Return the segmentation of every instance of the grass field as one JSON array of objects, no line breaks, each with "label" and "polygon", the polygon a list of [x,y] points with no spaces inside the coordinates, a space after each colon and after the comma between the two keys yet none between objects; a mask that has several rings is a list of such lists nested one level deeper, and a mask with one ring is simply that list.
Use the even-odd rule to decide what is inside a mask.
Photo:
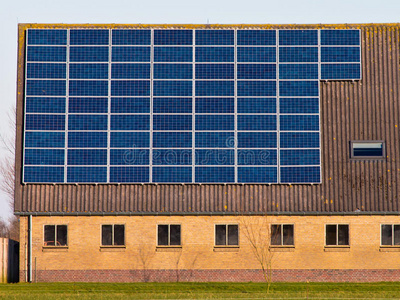
[{"label": "grass field", "polygon": [[113,283],[40,283],[0,284],[0,299],[126,299],[400,299],[400,283],[389,283],[382,283],[273,283],[268,294],[266,283]]}]

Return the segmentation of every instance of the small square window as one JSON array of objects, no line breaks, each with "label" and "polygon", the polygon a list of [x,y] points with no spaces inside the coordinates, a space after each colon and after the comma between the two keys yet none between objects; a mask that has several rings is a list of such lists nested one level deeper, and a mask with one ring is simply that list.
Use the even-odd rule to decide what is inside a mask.
[{"label": "small square window", "polygon": [[382,224],[381,227],[381,245],[384,246],[400,246],[400,225],[398,224]]},{"label": "small square window", "polygon": [[158,225],[157,232],[157,242],[158,246],[180,246],[181,244],[181,225],[173,224],[166,224],[164,225]]},{"label": "small square window", "polygon": [[125,225],[102,225],[102,246],[124,246],[125,244]]},{"label": "small square window", "polygon": [[44,228],[44,246],[67,246],[67,225],[45,225]]},{"label": "small square window", "polygon": [[238,246],[239,244],[238,229],[238,225],[236,224],[224,224],[222,225],[215,225],[215,245],[218,246]]},{"label": "small square window", "polygon": [[330,225],[326,225],[325,231],[326,239],[326,245],[329,246],[349,246],[349,225],[345,224],[328,224]]},{"label": "small square window", "polygon": [[385,158],[385,145],[384,141],[351,141],[350,144],[350,148],[351,158],[356,159],[380,159]]},{"label": "small square window", "polygon": [[294,244],[294,225],[292,224],[275,224],[271,225],[271,245],[276,246],[293,246]]}]

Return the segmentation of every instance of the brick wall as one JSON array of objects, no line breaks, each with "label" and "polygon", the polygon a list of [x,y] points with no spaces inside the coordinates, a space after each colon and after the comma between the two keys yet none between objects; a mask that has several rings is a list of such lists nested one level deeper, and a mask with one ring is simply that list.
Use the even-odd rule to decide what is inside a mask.
[{"label": "brick wall", "polygon": [[[39,270],[33,274],[33,281],[38,282],[138,282],[223,282],[263,282],[264,278],[262,272],[257,269],[255,270],[181,270],[177,271],[173,270]],[[330,269],[288,270],[272,270],[272,281],[276,282],[368,282],[391,281],[400,281],[400,270],[368,270],[364,269],[334,270]],[[21,274],[21,281],[25,275]]]},{"label": "brick wall", "polygon": [[[274,281],[400,281],[400,248],[396,247],[386,248],[380,247],[380,224],[399,223],[399,216],[362,216],[279,216],[267,217],[205,216],[151,216],[33,217],[33,258],[36,262],[36,272],[38,281],[162,281],[176,281],[177,276],[180,281],[262,281],[263,277],[260,271],[260,266],[246,237],[243,227],[245,223],[257,224],[261,222],[294,224],[294,247],[276,248],[271,258]],[[239,223],[239,248],[214,248],[214,225],[226,223]],[[156,248],[157,224],[182,224],[182,248]],[[50,249],[43,246],[44,227],[47,224],[68,224],[68,248]],[[126,244],[124,248],[109,248],[105,249],[101,247],[101,224],[125,224],[125,236]],[[350,224],[350,247],[325,247],[325,224],[337,224],[335,223]],[[20,278],[25,281],[26,260],[27,216],[21,219]]]}]

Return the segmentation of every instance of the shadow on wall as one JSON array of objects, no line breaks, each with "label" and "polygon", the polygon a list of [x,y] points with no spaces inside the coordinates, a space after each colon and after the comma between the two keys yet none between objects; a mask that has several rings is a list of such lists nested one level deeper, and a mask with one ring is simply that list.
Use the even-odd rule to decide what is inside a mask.
[{"label": "shadow on wall", "polygon": [[0,238],[0,283],[14,283],[19,281],[19,242],[6,238]]}]

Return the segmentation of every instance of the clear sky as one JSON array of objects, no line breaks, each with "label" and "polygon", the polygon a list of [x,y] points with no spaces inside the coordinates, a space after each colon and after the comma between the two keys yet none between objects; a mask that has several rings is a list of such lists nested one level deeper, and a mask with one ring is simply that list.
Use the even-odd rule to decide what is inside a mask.
[{"label": "clear sky", "polygon": [[[319,0],[214,0],[205,0],[199,1],[185,0],[71,0],[1,0],[0,16],[0,133],[4,135],[9,134],[9,129],[7,115],[16,101],[17,39],[17,23],[101,23],[134,24],[140,23],[153,24],[289,24],[295,23],[299,24],[364,23],[395,23],[400,22],[400,0],[337,0],[333,1]],[[8,208],[5,196],[0,194],[0,217],[6,218],[12,214]],[[0,151],[0,156],[5,154]]]}]

